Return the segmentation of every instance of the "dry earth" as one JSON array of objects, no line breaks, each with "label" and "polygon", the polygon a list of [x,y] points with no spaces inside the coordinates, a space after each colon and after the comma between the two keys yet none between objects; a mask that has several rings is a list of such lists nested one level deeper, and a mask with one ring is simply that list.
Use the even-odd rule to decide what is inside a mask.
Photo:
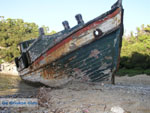
[{"label": "dry earth", "polygon": [[116,85],[107,84],[99,83],[92,84],[90,83],[82,83],[75,81],[57,89],[46,88],[44,87],[40,88],[36,95],[32,96],[38,98],[39,102],[39,106],[36,108],[0,108],[0,113],[8,113],[8,112],[12,113],[16,112],[25,113],[74,113],[150,113],[150,76],[144,75],[138,75],[134,77],[116,77]]}]

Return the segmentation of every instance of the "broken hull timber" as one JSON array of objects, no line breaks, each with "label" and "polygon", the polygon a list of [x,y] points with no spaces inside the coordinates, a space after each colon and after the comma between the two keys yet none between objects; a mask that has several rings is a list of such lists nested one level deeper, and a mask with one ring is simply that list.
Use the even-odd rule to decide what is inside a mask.
[{"label": "broken hull timber", "polygon": [[[71,34],[65,38],[60,42],[56,44],[39,57],[27,68],[18,71],[22,79],[27,81],[34,82],[38,82],[49,86],[54,87],[60,86],[69,82],[70,81],[74,80],[78,80],[84,82],[91,82],[110,81],[111,78],[113,78],[114,74],[117,69],[119,63],[121,46],[122,41],[123,29],[123,11],[122,7],[117,7],[113,9],[107,14],[102,18],[97,18],[90,22],[86,24],[81,28],[75,32]],[[29,56],[33,54],[31,52],[29,49],[28,52]]]}]

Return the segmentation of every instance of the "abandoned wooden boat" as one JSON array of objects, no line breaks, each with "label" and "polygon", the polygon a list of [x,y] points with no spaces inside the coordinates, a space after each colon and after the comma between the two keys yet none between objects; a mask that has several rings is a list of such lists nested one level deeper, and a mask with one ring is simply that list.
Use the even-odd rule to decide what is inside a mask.
[{"label": "abandoned wooden boat", "polygon": [[76,19],[79,24],[74,27],[70,29],[68,22],[64,20],[63,24],[65,29],[53,35],[45,35],[42,28],[39,29],[39,35],[38,39],[30,40],[20,43],[21,52],[21,56],[15,59],[16,65],[21,78],[24,80],[37,83],[41,83],[52,87],[59,86],[69,82],[69,81],[76,80],[88,82],[110,81],[114,82],[114,74],[116,71],[119,64],[121,45],[122,45],[123,25],[123,13],[122,0],[118,0],[111,8],[111,10],[86,23],[82,20],[82,16],[80,14],[76,15]]}]

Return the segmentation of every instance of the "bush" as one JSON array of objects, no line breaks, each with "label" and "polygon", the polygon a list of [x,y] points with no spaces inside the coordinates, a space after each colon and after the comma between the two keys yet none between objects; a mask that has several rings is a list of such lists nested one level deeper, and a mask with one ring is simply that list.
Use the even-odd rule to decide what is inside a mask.
[{"label": "bush", "polygon": [[148,24],[147,27],[142,26],[141,28],[138,28],[138,31],[136,36],[135,37],[132,32],[129,37],[124,37],[123,40],[121,56],[120,68],[123,69],[150,69],[150,27]]},{"label": "bush", "polygon": [[[0,51],[0,63],[1,65],[3,59],[5,62],[9,62],[13,61],[15,57],[19,56],[20,54],[18,47],[17,47],[19,43],[26,40],[30,40],[30,39],[38,37],[38,25],[34,24],[36,23],[31,23],[25,22],[21,19],[9,19],[11,18],[6,19],[2,18],[4,19],[0,20],[0,47],[5,48],[1,50]],[[44,26],[43,26],[45,30],[46,34],[52,34],[57,33],[54,31],[50,32],[50,33],[47,31],[48,27]]]}]

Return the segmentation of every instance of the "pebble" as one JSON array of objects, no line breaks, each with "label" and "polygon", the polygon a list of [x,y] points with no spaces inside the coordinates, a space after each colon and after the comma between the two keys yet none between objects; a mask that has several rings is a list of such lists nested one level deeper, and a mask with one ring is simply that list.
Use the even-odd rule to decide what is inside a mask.
[{"label": "pebble", "polygon": [[125,113],[124,109],[118,106],[115,106],[111,108],[111,112],[114,113]]}]

